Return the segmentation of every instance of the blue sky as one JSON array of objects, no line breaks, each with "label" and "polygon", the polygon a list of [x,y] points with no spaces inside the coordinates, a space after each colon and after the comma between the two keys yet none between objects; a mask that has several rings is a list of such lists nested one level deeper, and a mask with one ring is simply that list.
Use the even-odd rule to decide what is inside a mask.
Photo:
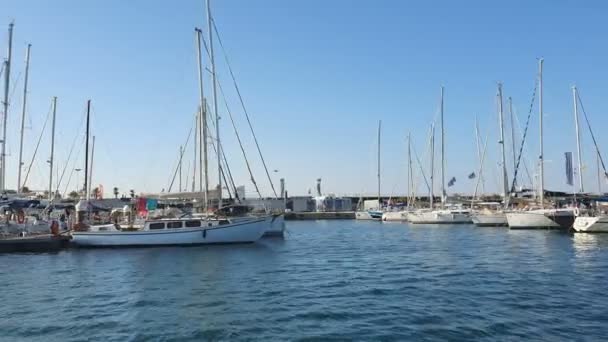
[{"label": "blue sky", "polygon": [[[376,193],[376,126],[382,119],[382,192],[387,195],[406,192],[406,134],[410,132],[419,155],[425,160],[429,124],[437,118],[440,86],[445,85],[446,178],[457,177],[457,183],[448,191],[472,193],[475,183],[465,177],[478,168],[473,122],[478,116],[481,137],[489,136],[486,166],[486,191],[498,191],[498,131],[495,99],[497,82],[503,82],[505,98],[511,95],[521,124],[525,121],[536,76],[538,57],[545,57],[545,130],[546,188],[566,190],[562,152],[575,150],[571,88],[576,83],[602,146],[607,142],[599,130],[607,123],[602,81],[608,76],[604,62],[608,56],[604,42],[608,29],[605,19],[608,5],[600,1],[517,1],[503,2],[473,1],[292,1],[270,0],[250,1],[222,0],[211,5],[264,153],[275,182],[285,176],[290,195],[305,194],[321,176],[325,191],[340,194]],[[7,25],[15,19],[13,81],[18,81],[9,114],[7,186],[15,188],[22,78],[24,52],[27,41],[33,44],[25,159],[28,163],[53,96],[59,97],[57,125],[57,164],[63,167],[73,140],[82,141],[81,122],[87,98],[93,99],[93,133],[96,137],[93,183],[102,184],[108,193],[114,185],[123,191],[152,192],[167,188],[178,154],[179,145],[184,143],[197,105],[196,63],[193,27],[206,27],[204,1],[144,1],[8,0],[3,3],[0,19],[2,53],[4,57]],[[217,72],[245,143],[257,179],[264,194],[271,194],[216,40]],[[233,172],[238,184],[245,184],[250,195],[253,190],[225,110],[220,128]],[[42,189],[48,181],[48,137],[44,137],[41,151],[27,184]],[[587,129],[582,129],[586,189],[596,191],[594,150]],[[538,112],[535,104],[525,155],[531,168],[538,155]],[[206,74],[206,91],[210,97],[209,78]],[[191,157],[186,158],[184,168],[192,165]],[[76,175],[68,187],[75,188]],[[210,179],[218,179],[213,170]]]}]

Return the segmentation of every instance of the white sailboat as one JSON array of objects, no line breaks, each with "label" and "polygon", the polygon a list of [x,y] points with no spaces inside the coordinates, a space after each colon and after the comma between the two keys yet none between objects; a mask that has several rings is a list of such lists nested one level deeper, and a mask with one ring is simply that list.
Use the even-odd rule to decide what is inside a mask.
[{"label": "white sailboat", "polygon": [[408,216],[411,211],[410,207],[413,197],[411,191],[413,191],[412,181],[413,177],[412,173],[411,152],[411,137],[408,133],[408,165],[407,180],[408,182],[407,187],[408,193],[407,208],[404,210],[389,211],[385,211],[382,215],[382,221],[393,221],[404,222],[408,221]]},{"label": "white sailboat", "polygon": [[[195,218],[166,219],[145,221],[143,225],[136,229],[132,227],[124,228],[112,225],[105,225],[88,227],[87,231],[76,231],[72,233],[72,241],[76,246],[95,247],[157,246],[176,245],[190,245],[236,243],[249,243],[257,241],[270,229],[274,219],[272,215],[257,217],[225,218],[211,218],[207,217],[209,200],[208,181],[207,146],[207,114],[203,92],[202,71],[201,30],[196,29],[198,53],[198,72],[200,96],[199,100],[200,112],[199,136],[200,150],[203,154],[200,178],[200,187],[203,183],[203,170],[205,176],[204,207],[205,217]],[[219,160],[221,155],[219,136],[217,133],[218,161],[218,171],[221,180],[221,164]],[[211,20],[209,4],[207,2],[207,19]],[[88,119],[87,122],[87,144],[86,149],[88,154]],[[221,192],[219,196],[218,208],[221,208]],[[219,134],[218,122],[216,120],[216,129]],[[215,103],[215,76],[214,78],[214,99]],[[89,158],[84,158],[87,166]],[[217,103],[213,107],[217,112]],[[86,172],[85,174],[85,190],[86,186]],[[211,70],[215,70],[213,64]]]},{"label": "white sailboat", "polygon": [[359,220],[381,220],[383,214],[382,210],[380,189],[381,187],[381,171],[380,173],[381,165],[380,153],[381,149],[381,119],[378,124],[377,147],[377,175],[378,195],[377,208],[373,208],[367,209],[360,198],[359,205],[359,209],[355,213],[355,218]]},{"label": "white sailboat", "polygon": [[550,209],[544,208],[544,159],[543,136],[543,103],[542,99],[543,91],[542,75],[543,67],[543,59],[539,59],[539,119],[540,141],[539,170],[540,168],[539,187],[540,209],[535,209],[524,211],[516,211],[505,213],[510,229],[536,229],[540,228],[551,229],[569,229],[572,225],[574,221],[574,209]]},{"label": "white sailboat", "polygon": [[442,186],[441,207],[438,211],[433,208],[433,168],[434,132],[434,126],[432,129],[431,160],[431,182],[430,205],[430,210],[421,210],[414,212],[408,214],[409,222],[415,224],[456,224],[471,223],[470,210],[454,206],[446,208],[445,201],[446,194],[445,187],[445,159],[444,118],[444,88],[442,85],[441,90],[440,112],[441,132],[441,182]]},{"label": "white sailboat", "polygon": [[167,219],[146,221],[140,230],[121,229],[111,225],[93,226],[88,232],[72,232],[72,244],[83,247],[127,247],[160,246],[176,245],[181,246],[211,244],[250,243],[259,240],[268,228],[272,220],[271,216],[248,219],[221,219],[217,220],[188,218],[182,219]]},{"label": "white sailboat", "polygon": [[[473,223],[477,226],[507,226],[508,224],[505,214],[503,210],[504,206],[502,208],[499,204],[498,206],[486,206],[483,210],[474,212],[471,218]],[[501,148],[502,169],[502,176],[503,190],[502,188],[503,202],[506,206],[507,202],[508,193],[508,183],[506,167],[505,146],[504,131],[502,91],[502,84],[499,83],[497,96],[498,100],[499,127],[500,129],[500,139],[499,143]]]}]

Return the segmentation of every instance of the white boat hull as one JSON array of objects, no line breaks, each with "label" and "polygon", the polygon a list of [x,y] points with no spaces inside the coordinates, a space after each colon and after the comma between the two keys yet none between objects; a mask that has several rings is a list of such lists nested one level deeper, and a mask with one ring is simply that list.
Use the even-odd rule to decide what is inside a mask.
[{"label": "white boat hull", "polygon": [[371,211],[357,211],[355,212],[355,216],[357,220],[381,220],[382,218],[382,212],[369,210]]},{"label": "white boat hull", "polygon": [[385,221],[402,221],[400,222],[408,221],[408,216],[409,212],[407,211],[395,211],[393,212],[386,212],[382,214],[382,220]]},{"label": "white boat hull", "polygon": [[475,214],[471,216],[472,222],[477,226],[483,227],[500,226],[508,226],[507,218],[504,213],[496,213],[492,214]]},{"label": "white boat hull", "polygon": [[408,216],[409,222],[415,224],[463,224],[472,223],[470,214],[466,213],[453,213],[448,210],[436,210],[434,211],[425,211],[410,213]]},{"label": "white boat hull", "polygon": [[285,226],[284,216],[282,213],[281,215],[277,215],[273,216],[272,222],[271,222],[269,227],[263,235],[263,237],[282,237],[284,236]]},{"label": "white boat hull", "polygon": [[259,240],[268,229],[273,218],[270,216],[257,219],[245,220],[239,220],[238,222],[221,225],[216,225],[209,227],[185,228],[154,230],[130,231],[109,231],[87,232],[72,232],[72,243],[77,246],[90,247],[164,246],[171,245],[192,245],[215,244],[244,243],[250,243]]},{"label": "white boat hull", "polygon": [[573,211],[565,210],[543,209],[537,210],[512,212],[506,213],[508,224],[511,229],[567,229],[573,224],[563,223],[559,222],[573,220],[574,216]]},{"label": "white boat hull", "polygon": [[599,217],[577,217],[574,222],[573,227],[574,231],[578,232],[595,233],[608,233],[608,217],[601,216]]}]

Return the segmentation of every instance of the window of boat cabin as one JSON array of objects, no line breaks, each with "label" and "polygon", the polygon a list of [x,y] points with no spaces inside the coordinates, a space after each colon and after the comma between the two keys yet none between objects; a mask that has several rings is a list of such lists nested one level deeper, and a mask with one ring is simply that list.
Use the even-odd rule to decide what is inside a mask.
[{"label": "window of boat cabin", "polygon": [[223,225],[231,223],[227,220],[220,220],[219,223],[219,225]]},{"label": "window of boat cabin", "polygon": [[167,224],[167,228],[182,228],[182,222],[180,221],[175,221],[173,222],[168,222]]},{"label": "window of boat cabin", "polygon": [[163,229],[165,228],[165,224],[161,222],[162,223],[150,223],[149,228],[151,230],[159,229]]},{"label": "window of boat cabin", "polygon": [[201,225],[201,221],[199,220],[191,220],[189,221],[185,221],[185,227],[190,227],[188,228],[195,227],[200,227]]}]

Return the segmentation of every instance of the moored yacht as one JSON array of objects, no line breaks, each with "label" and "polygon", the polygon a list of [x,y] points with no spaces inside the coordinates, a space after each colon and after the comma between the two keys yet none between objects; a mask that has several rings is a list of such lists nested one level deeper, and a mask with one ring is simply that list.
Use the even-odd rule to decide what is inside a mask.
[{"label": "moored yacht", "polygon": [[510,229],[571,229],[575,219],[574,209],[570,208],[560,209],[550,209],[536,209],[525,211],[514,211],[505,213],[508,223]]},{"label": "moored yacht", "polygon": [[594,216],[588,217],[580,216],[576,218],[572,227],[575,232],[596,233],[608,233],[608,216],[603,215],[599,216]]},{"label": "moored yacht", "polygon": [[408,215],[409,222],[415,224],[464,224],[471,223],[471,214],[469,210],[463,209],[441,209],[439,210],[424,210],[413,212]]},{"label": "moored yacht", "polygon": [[145,221],[141,228],[123,228],[115,224],[92,226],[86,231],[78,231],[72,232],[72,243],[77,246],[88,247],[125,247],[129,246],[138,247],[151,246],[220,244],[239,243],[251,243],[259,240],[268,229],[273,219],[273,216],[229,219],[204,219],[188,218],[151,220]]}]

